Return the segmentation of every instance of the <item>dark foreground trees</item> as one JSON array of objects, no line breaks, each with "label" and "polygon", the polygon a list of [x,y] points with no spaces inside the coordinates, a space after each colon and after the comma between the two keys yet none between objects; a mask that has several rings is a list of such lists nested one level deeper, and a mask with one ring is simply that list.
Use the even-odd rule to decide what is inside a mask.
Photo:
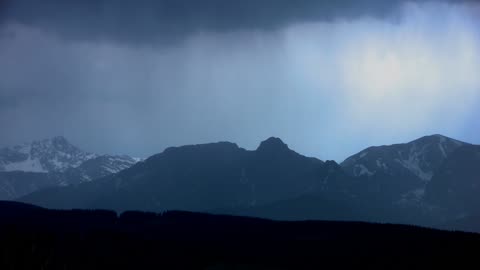
[{"label": "dark foreground trees", "polygon": [[411,226],[349,222],[309,221],[299,222],[281,222],[251,218],[171,211],[162,214],[135,212],[126,212],[119,216],[115,212],[79,210],[71,211],[55,211],[17,203],[0,203],[0,269],[193,269],[314,269],[338,267],[395,268],[421,268],[474,266],[480,245],[480,236],[476,234],[435,230]]}]

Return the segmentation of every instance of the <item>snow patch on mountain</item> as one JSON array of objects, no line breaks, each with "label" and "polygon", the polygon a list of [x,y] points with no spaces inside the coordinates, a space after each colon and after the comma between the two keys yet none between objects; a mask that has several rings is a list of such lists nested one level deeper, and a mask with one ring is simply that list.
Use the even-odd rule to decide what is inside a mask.
[{"label": "snow patch on mountain", "polygon": [[348,158],[341,164],[343,168],[353,176],[372,175],[380,171],[389,175],[397,175],[405,170],[427,183],[433,176],[434,172],[443,161],[456,149],[465,143],[439,135],[425,136],[409,143],[384,146],[371,147],[358,153]]},{"label": "snow patch on mountain", "polygon": [[54,137],[54,138],[36,141],[15,146],[0,149],[0,199],[13,199],[45,187],[75,185],[85,182],[95,181],[94,180],[120,171],[128,168],[143,159],[137,158],[133,158],[126,155],[119,156],[105,155],[99,155],[83,151],[72,145],[64,137]]},{"label": "snow patch on mountain", "polygon": [[37,172],[41,172],[45,173],[49,171],[45,170],[39,160],[40,159],[32,159],[29,157],[25,160],[21,161],[12,163],[8,163],[4,165],[4,171],[20,171]]},{"label": "snow patch on mountain", "polygon": [[69,184],[76,184],[84,182],[89,182],[102,177],[112,174],[117,173],[132,166],[137,163],[138,158],[137,160],[129,156],[125,155],[102,155],[86,161],[80,166],[76,168],[69,169],[67,172],[69,174],[72,181],[74,181]]},{"label": "snow patch on mountain", "polygon": [[109,172],[110,173],[116,173],[122,170],[126,169],[130,167],[137,162],[137,159],[132,158],[127,156],[105,156],[106,158],[104,164],[102,167],[104,170]]},{"label": "snow patch on mountain", "polygon": [[388,170],[388,167],[385,162],[382,161],[382,159],[377,159],[376,161],[377,167],[384,170]]},{"label": "snow patch on mountain", "polygon": [[422,157],[422,152],[415,152],[413,147],[408,158],[409,159],[404,159],[400,160],[398,158],[394,160],[399,163],[405,168],[424,181],[428,181],[432,178],[433,174],[433,171],[426,171],[421,168],[420,164],[420,160]]},{"label": "snow patch on mountain", "polygon": [[136,163],[146,160],[143,158],[135,157],[131,157],[135,162]]},{"label": "snow patch on mountain", "polygon": [[356,164],[354,170],[354,175],[357,176],[367,175],[370,176],[374,174],[374,172],[371,172],[367,167],[362,164]]},{"label": "snow patch on mountain", "polygon": [[429,145],[423,145],[419,148],[416,143],[413,143],[409,150],[409,155],[407,159],[394,159],[398,162],[411,172],[424,181],[428,181],[432,178],[433,174],[433,170],[426,170],[422,169],[421,162],[425,162],[425,156],[426,150]]},{"label": "snow patch on mountain", "polygon": [[425,192],[425,188],[417,188],[402,195],[401,198],[398,202],[398,203],[403,204],[413,203],[417,203],[421,202],[424,196]]},{"label": "snow patch on mountain", "polygon": [[14,171],[37,172],[62,172],[70,168],[74,168],[79,166],[85,161],[96,157],[98,155],[82,151],[68,142],[64,137],[59,136],[50,139],[46,139],[11,147],[0,149],[0,171]]}]

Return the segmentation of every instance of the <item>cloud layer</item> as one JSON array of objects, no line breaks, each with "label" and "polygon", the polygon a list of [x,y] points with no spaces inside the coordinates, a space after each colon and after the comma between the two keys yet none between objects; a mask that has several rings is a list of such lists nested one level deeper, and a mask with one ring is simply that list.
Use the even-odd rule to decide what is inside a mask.
[{"label": "cloud layer", "polygon": [[[302,1],[299,6],[289,7],[290,1],[274,1],[279,4],[271,9],[268,0],[259,5],[245,1],[233,2],[233,6],[212,10],[211,2],[221,6],[223,2],[196,1],[190,6],[181,1],[155,1],[152,11],[147,10],[147,2],[141,2],[139,6],[127,6],[127,0],[117,6],[109,1],[78,1],[76,6],[63,6],[64,1],[42,1],[42,6],[25,7],[27,2],[20,0],[3,11],[3,22],[0,28],[0,142],[4,145],[55,135],[64,135],[87,150],[145,156],[162,151],[166,146],[226,140],[234,141],[247,148],[255,148],[260,141],[271,135],[282,137],[292,148],[309,155],[339,160],[369,145],[404,141],[432,133],[442,133],[479,144],[478,125],[480,80],[476,73],[480,68],[480,9],[478,4],[437,1],[402,3],[393,8],[384,1],[372,1],[357,7],[350,2],[318,1]],[[168,16],[145,26],[151,19],[147,15],[160,5],[171,6]],[[171,40],[167,46],[155,39],[165,36]],[[214,16],[219,9],[224,11],[222,17]],[[259,19],[271,13],[276,16]],[[55,16],[58,7],[63,13]],[[290,8],[293,12],[283,15]]]},{"label": "cloud layer", "polygon": [[136,45],[169,44],[173,42],[180,41],[192,34],[205,31],[221,33],[234,31],[271,30],[280,29],[293,23],[319,21],[330,21],[340,19],[350,20],[365,16],[384,18],[391,16],[404,0],[339,0],[335,1],[325,0],[235,0],[231,1],[217,0],[140,0],[136,1],[120,0],[85,0],[79,1],[45,0],[40,1],[30,0],[5,0],[0,8],[0,21],[14,23],[18,23],[39,28],[57,34],[66,39],[81,40],[111,40]]}]

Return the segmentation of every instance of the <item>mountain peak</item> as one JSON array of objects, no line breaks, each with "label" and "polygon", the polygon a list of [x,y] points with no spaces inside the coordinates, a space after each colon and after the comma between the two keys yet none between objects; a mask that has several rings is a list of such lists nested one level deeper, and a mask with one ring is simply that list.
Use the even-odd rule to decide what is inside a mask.
[{"label": "mountain peak", "polygon": [[440,150],[442,155],[446,158],[447,155],[457,148],[468,143],[463,142],[443,135],[437,134],[425,136],[413,141],[407,144],[412,145],[416,145],[421,148],[432,146],[434,146]]},{"label": "mountain peak", "polygon": [[424,136],[418,139],[418,140],[425,139],[437,139],[437,140],[439,139],[444,140],[442,139],[447,139],[451,140],[452,139],[448,137],[440,134],[434,134],[430,135]]},{"label": "mountain peak", "polygon": [[51,138],[51,141],[56,144],[69,144],[68,140],[63,136],[55,136]]},{"label": "mountain peak", "polygon": [[441,142],[445,142],[449,141],[450,142],[454,142],[457,144],[465,144],[465,143],[452,138],[448,137],[444,135],[438,134],[434,134],[426,136],[417,139],[411,142],[429,142],[433,141],[437,142],[437,141]]},{"label": "mountain peak", "polygon": [[373,175],[377,172],[389,174],[399,174],[400,170],[406,172],[419,178],[425,183],[431,180],[434,173],[448,157],[458,148],[466,143],[438,134],[425,136],[406,143],[397,144],[368,148],[346,159],[341,165],[354,176],[369,175]]},{"label": "mountain peak", "polygon": [[69,143],[63,136],[56,136],[54,137],[30,142],[4,149],[0,154],[0,171],[16,171],[39,172],[62,172],[70,168],[78,167],[82,163],[87,160],[96,157],[96,155],[91,153],[86,152]]},{"label": "mountain peak", "polygon": [[271,137],[263,141],[262,141],[257,149],[257,151],[265,152],[264,151],[270,152],[275,151],[275,152],[280,151],[291,150],[287,147],[289,146],[283,142],[280,138],[275,137]]},{"label": "mountain peak", "polygon": [[59,150],[71,149],[75,151],[81,151],[75,146],[70,143],[65,137],[61,136],[56,136],[52,137],[38,140],[34,140],[29,143],[25,143],[22,145],[27,146],[34,150],[33,151],[37,150],[46,151],[50,148],[50,151]]}]

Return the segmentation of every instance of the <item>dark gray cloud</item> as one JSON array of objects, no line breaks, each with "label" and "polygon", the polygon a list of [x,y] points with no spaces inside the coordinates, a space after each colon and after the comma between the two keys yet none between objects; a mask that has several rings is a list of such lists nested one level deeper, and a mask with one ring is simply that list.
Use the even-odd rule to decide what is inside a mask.
[{"label": "dark gray cloud", "polygon": [[[478,117],[480,80],[476,71],[480,69],[480,5],[450,5],[445,1],[407,4],[400,0],[356,1],[214,0],[102,1],[0,0],[0,142],[1,146],[62,134],[86,150],[104,153],[126,153],[144,157],[159,152],[167,146],[228,140],[250,149],[269,136],[281,137],[293,148],[308,155],[339,160],[369,145],[406,141],[426,134],[439,133],[478,143]],[[175,46],[157,46],[173,42]]]},{"label": "dark gray cloud", "polygon": [[[37,27],[59,34],[63,37],[71,39],[108,40],[138,44],[165,43],[182,39],[195,32],[201,31],[214,32],[222,32],[250,30],[270,30],[277,29],[296,22],[327,21],[335,19],[352,19],[364,16],[383,17],[393,14],[399,4],[407,2],[404,0],[256,0],[89,0],[67,1],[63,0],[3,0],[0,9],[0,22],[14,22]],[[451,2],[459,2],[454,0],[444,0]]]}]

